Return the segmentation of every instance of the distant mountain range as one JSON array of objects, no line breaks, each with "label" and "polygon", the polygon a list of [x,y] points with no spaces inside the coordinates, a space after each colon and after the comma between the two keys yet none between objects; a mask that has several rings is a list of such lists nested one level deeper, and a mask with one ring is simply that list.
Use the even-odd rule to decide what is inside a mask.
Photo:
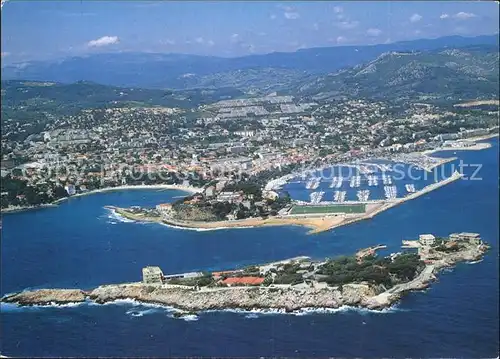
[{"label": "distant mountain range", "polygon": [[2,80],[26,80],[49,81],[64,83],[72,83],[80,81],[89,81],[112,86],[166,89],[215,88],[235,88],[248,92],[258,92],[262,93],[279,90],[307,80],[314,76],[336,72],[342,69],[371,61],[384,53],[393,52],[426,51],[445,48],[455,48],[476,45],[489,45],[498,50],[498,35],[489,35],[468,38],[457,36],[409,41],[369,46],[349,46],[305,49],[290,53],[274,53],[231,58],[173,54],[127,53],[96,54],[83,57],[74,57],[56,61],[30,62],[3,67],[1,73]]},{"label": "distant mountain range", "polygon": [[475,45],[457,48],[449,48],[417,52],[400,52],[393,51],[382,54],[372,61],[332,74],[315,76],[309,80],[297,83],[295,87],[289,89],[290,93],[302,96],[310,96],[316,99],[346,96],[377,98],[396,98],[401,99],[418,96],[432,99],[461,98],[467,99],[484,98],[498,98],[499,88],[499,52],[497,46],[483,45]]}]

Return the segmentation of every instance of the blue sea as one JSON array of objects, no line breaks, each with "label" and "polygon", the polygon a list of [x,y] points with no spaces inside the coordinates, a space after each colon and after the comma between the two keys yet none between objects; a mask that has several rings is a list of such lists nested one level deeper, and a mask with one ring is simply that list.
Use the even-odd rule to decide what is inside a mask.
[{"label": "blue sea", "polygon": [[[461,264],[441,274],[438,281],[424,292],[411,293],[393,308],[381,312],[344,308],[334,311],[291,314],[220,311],[203,313],[185,318],[174,318],[171,309],[128,302],[100,305],[86,303],[74,306],[21,308],[8,304],[1,305],[1,354],[9,356],[309,356],[390,357],[497,357],[499,347],[499,261],[498,257],[499,179],[498,140],[492,140],[493,147],[484,151],[444,152],[439,156],[457,156],[465,163],[483,165],[478,175],[482,180],[460,180],[382,213],[371,219],[315,235],[306,235],[307,229],[299,227],[278,227],[208,231],[189,231],[160,225],[125,222],[112,215],[104,206],[156,205],[183,194],[177,191],[137,190],[104,193],[71,199],[57,207],[4,215],[1,243],[1,295],[30,288],[91,288],[101,284],[140,281],[142,266],[159,264],[165,273],[228,269],[301,255],[321,258],[353,253],[357,249],[380,243],[389,245],[385,253],[400,251],[401,240],[414,238],[421,233],[447,234],[462,231],[479,232],[493,247],[483,261],[475,264]],[[464,173],[470,176],[475,169],[466,166]],[[457,160],[444,166],[459,165]]]}]

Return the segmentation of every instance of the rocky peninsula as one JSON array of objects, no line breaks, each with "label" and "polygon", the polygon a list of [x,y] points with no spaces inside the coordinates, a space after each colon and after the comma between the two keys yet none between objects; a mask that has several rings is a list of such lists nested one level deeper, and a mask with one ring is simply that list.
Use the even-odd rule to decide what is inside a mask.
[{"label": "rocky peninsula", "polygon": [[[131,220],[142,222],[154,222],[185,229],[204,230],[235,228],[248,228],[264,226],[283,226],[290,225],[303,226],[310,229],[309,234],[319,233],[362,220],[369,219],[380,213],[405,202],[416,198],[462,178],[462,174],[455,171],[451,176],[440,181],[428,185],[419,190],[404,197],[384,200],[374,200],[366,202],[346,202],[341,204],[335,203],[318,205],[300,204],[290,200],[279,212],[272,215],[268,213],[263,216],[256,216],[240,219],[235,218],[219,220],[208,219],[202,216],[191,214],[180,218],[176,204],[160,204],[153,208],[144,208],[135,206],[128,208],[122,208],[114,206],[104,206],[121,217]],[[187,203],[199,198],[203,201],[207,201],[202,194],[186,197],[183,205],[191,210],[196,209],[199,204]],[[361,211],[352,211],[359,207]]]},{"label": "rocky peninsula", "polygon": [[91,290],[69,289],[42,289],[11,294],[2,298],[2,302],[13,303],[23,306],[77,303],[91,301],[102,304],[122,299],[131,299],[144,303],[154,303],[192,312],[198,311],[232,309],[271,309],[291,312],[306,308],[338,308],[344,306],[361,307],[371,309],[381,309],[389,307],[399,300],[407,292],[427,288],[441,269],[466,261],[476,261],[482,258],[489,247],[475,233],[455,233],[446,238],[437,238],[432,235],[421,235],[418,240],[402,242],[404,247],[417,249],[412,252],[397,253],[387,257],[378,258],[375,251],[386,246],[378,246],[360,250],[355,256],[329,259],[319,262],[303,257],[230,271],[207,273],[189,273],[166,275],[157,267],[147,267],[143,269],[143,282],[103,285]]}]

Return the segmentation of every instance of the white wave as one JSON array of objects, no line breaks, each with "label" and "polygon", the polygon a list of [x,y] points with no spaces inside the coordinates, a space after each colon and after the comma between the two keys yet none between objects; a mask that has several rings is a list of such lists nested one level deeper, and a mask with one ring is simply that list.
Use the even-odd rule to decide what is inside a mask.
[{"label": "white wave", "polygon": [[370,309],[350,306],[342,306],[338,308],[304,308],[290,312],[283,309],[224,309],[208,310],[203,312],[228,312],[238,314],[245,314],[245,318],[257,318],[261,315],[288,315],[301,316],[315,314],[331,314],[352,312],[356,312],[360,314],[384,314],[407,311],[407,310],[399,308],[395,305],[379,310]]},{"label": "white wave", "polygon": [[245,318],[250,319],[254,319],[259,317],[258,315],[254,313],[252,313],[245,315]]},{"label": "white wave", "polygon": [[483,261],[483,259],[482,259],[475,261],[467,262],[467,264],[475,264],[479,263]]},{"label": "white wave", "polygon": [[187,315],[183,316],[177,318],[180,319],[181,319],[185,321],[196,321],[200,318],[196,315]]},{"label": "white wave", "polygon": [[224,227],[204,228],[194,228],[178,226],[173,225],[164,223],[159,223],[160,225],[172,228],[183,230],[187,230],[199,232],[211,231],[220,230],[238,229],[242,229],[257,228],[254,226],[244,226],[238,227],[240,226],[228,227]]},{"label": "white wave", "polygon": [[[132,223],[136,221],[124,217],[115,212],[113,209],[107,208],[106,208],[109,212],[106,218],[112,221],[116,221],[126,223]],[[109,221],[108,223],[110,223]]]},{"label": "white wave", "polygon": [[[31,310],[37,310],[45,308],[72,308],[85,305],[92,306],[122,305],[131,307],[125,314],[135,317],[140,317],[150,314],[157,314],[163,312],[168,313],[168,317],[174,319],[181,319],[187,321],[195,321],[199,320],[199,316],[174,307],[160,304],[140,302],[134,299],[118,299],[101,304],[88,300],[81,302],[61,304],[53,303],[46,305],[20,306],[14,303],[0,303],[0,311],[9,312]],[[342,306],[338,308],[304,308],[290,312],[283,309],[239,309],[233,308],[205,310],[199,313],[218,313],[223,312],[243,315],[248,319],[254,319],[264,315],[286,315],[301,316],[317,314],[333,314],[355,312],[362,315],[375,314],[385,314],[408,311],[408,309],[401,309],[396,305],[379,310],[348,306]],[[174,315],[174,313],[179,313],[182,315]]]},{"label": "white wave", "polygon": [[159,311],[157,308],[153,308],[149,309],[143,310],[130,309],[125,313],[134,317],[141,317],[144,315],[146,315],[156,313]]},{"label": "white wave", "polygon": [[27,305],[26,306],[13,303],[7,303],[1,302],[0,307],[1,311],[10,312],[19,311],[36,310],[48,308],[72,308],[82,306],[88,303],[85,302],[76,302],[61,304],[54,302],[49,303],[51,304],[47,304]]}]

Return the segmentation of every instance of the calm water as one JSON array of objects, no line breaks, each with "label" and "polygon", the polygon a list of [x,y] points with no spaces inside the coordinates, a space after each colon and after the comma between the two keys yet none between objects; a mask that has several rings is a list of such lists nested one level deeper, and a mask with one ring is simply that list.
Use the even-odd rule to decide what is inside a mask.
[{"label": "calm water", "polygon": [[[428,291],[408,295],[393,309],[380,313],[363,310],[342,310],[332,313],[309,313],[305,315],[264,314],[229,312],[212,312],[186,319],[174,319],[169,309],[125,303],[100,305],[84,304],[72,307],[22,308],[2,304],[1,331],[1,353],[10,356],[185,356],[189,355],[226,356],[288,355],[423,357],[494,357],[498,355],[498,268],[498,141],[494,140],[492,149],[475,152],[460,152],[456,155],[468,163],[482,163],[481,181],[458,181],[378,215],[373,219],[312,236],[306,235],[306,229],[297,227],[222,230],[200,232],[174,229],[156,224],[125,223],[113,218],[103,206],[152,205],[170,200],[182,193],[173,191],[136,190],[98,194],[70,200],[56,208],[7,215],[3,216],[1,294],[30,288],[55,287],[91,288],[100,284],[140,280],[140,269],[146,265],[159,265],[167,273],[186,271],[225,269],[305,254],[317,258],[353,253],[356,249],[379,243],[388,244],[387,252],[398,251],[401,240],[414,238],[420,233],[428,232],[443,235],[458,231],[480,232],[485,240],[492,244],[492,250],[481,263],[463,264],[442,274]],[[463,170],[470,175],[473,169]]]}]

